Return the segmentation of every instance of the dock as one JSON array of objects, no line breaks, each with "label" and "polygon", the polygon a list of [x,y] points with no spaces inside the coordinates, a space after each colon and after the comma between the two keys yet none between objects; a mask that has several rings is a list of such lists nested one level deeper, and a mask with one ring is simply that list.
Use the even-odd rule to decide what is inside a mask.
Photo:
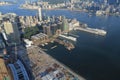
[{"label": "dock", "polygon": [[64,40],[55,39],[55,43],[56,42],[62,45],[63,45],[69,50],[71,50],[75,48],[75,47],[71,42]]},{"label": "dock", "polygon": [[75,37],[63,35],[62,34],[58,36],[72,41],[76,42],[77,40]]}]

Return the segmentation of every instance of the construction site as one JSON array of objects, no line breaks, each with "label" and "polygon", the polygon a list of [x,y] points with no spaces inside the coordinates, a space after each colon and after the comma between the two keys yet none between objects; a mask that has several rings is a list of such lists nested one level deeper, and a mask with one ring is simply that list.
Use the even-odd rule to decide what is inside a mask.
[{"label": "construction site", "polygon": [[35,78],[32,80],[84,80],[84,78],[83,78],[72,71],[64,65],[53,58],[46,53],[44,52],[43,51],[40,47],[34,46],[30,46],[32,47],[27,48],[27,54],[23,52],[22,51],[19,55],[21,59],[25,65],[28,70],[31,71],[32,75]]}]

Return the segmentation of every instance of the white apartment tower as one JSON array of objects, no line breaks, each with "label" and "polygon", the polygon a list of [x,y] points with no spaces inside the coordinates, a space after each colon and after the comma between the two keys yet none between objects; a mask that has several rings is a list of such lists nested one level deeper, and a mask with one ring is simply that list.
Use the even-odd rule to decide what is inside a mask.
[{"label": "white apartment tower", "polygon": [[116,0],[116,3],[119,3],[119,0]]},{"label": "white apartment tower", "polygon": [[74,3],[74,0],[71,0],[71,3]]},{"label": "white apartment tower", "polygon": [[38,8],[38,17],[39,21],[42,21],[42,12],[41,8]]},{"label": "white apartment tower", "polygon": [[108,0],[104,0],[104,4],[108,4]]}]

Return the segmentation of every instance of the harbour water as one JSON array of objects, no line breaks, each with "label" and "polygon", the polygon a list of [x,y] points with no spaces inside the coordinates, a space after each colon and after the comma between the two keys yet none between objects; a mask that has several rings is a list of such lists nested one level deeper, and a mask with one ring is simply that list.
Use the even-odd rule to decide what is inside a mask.
[{"label": "harbour water", "polygon": [[[53,46],[57,44],[52,44],[52,43],[44,47],[44,48],[48,49],[46,52],[62,63],[66,65],[79,74],[88,80],[120,80],[119,74],[120,74],[120,34],[120,17],[114,16],[98,16],[92,15],[94,16],[89,17],[87,13],[81,12],[77,12],[66,10],[43,10],[43,13],[46,13],[46,15],[54,15],[58,16],[60,15],[64,15],[68,18],[76,18],[81,22],[86,23],[92,28],[98,28],[103,29],[107,31],[107,35],[105,36],[99,36],[92,34],[84,32],[77,31],[73,32],[70,33],[72,33],[79,36],[78,38],[77,36],[77,41],[75,44],[76,48],[73,50],[69,52],[68,50],[61,45],[59,45],[54,49],[50,49],[52,45]],[[36,15],[36,12],[38,11],[32,10],[23,10],[18,8],[20,4],[14,4],[16,5],[6,6],[1,6],[0,8],[0,12],[5,13],[9,12],[13,12],[17,14],[18,15]],[[24,0],[20,0],[20,3],[24,2],[22,1]]]}]

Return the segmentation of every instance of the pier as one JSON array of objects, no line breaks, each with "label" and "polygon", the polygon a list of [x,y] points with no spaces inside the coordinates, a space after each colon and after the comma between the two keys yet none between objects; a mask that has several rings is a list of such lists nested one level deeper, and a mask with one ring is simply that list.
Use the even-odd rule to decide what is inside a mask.
[{"label": "pier", "polygon": [[58,36],[66,39],[71,40],[75,42],[78,40],[75,38],[75,37],[63,35],[62,34]]},{"label": "pier", "polygon": [[56,39],[55,38],[55,42],[59,43],[59,44],[63,45],[69,50],[71,50],[75,48],[75,47],[71,42],[62,40]]}]

